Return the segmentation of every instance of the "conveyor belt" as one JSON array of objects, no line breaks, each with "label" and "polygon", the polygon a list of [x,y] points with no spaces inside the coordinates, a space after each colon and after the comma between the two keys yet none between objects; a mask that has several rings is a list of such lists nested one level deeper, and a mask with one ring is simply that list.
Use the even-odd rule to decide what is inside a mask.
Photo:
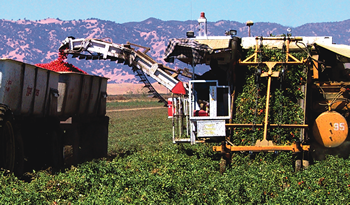
[{"label": "conveyor belt", "polygon": [[[79,59],[94,60],[107,60],[107,59],[130,66],[136,74],[150,91],[153,95],[166,105],[167,101],[157,92],[148,80],[146,74],[164,86],[171,91],[180,81],[176,78],[181,73],[171,69],[161,64],[159,64],[145,53],[150,49],[144,47],[129,43],[125,45],[121,44],[116,44],[97,39],[75,39],[71,37],[67,37],[62,43],[59,50],[67,54],[71,54],[75,57],[79,57]],[[144,52],[131,48],[131,45],[143,48]]]}]

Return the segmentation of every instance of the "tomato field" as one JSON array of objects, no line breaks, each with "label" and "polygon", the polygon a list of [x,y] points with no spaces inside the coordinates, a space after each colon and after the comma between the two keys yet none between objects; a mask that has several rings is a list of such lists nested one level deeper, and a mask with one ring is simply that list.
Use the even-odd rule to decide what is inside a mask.
[{"label": "tomato field", "polygon": [[[2,170],[0,177],[0,204],[7,204],[145,204],[260,204],[264,203],[283,204],[350,204],[350,160],[328,155],[326,160],[314,163],[305,170],[294,172],[293,163],[293,157],[289,152],[271,153],[260,153],[252,155],[248,153],[237,153],[233,155],[232,164],[227,168],[225,173],[220,174],[219,169],[220,154],[213,152],[210,144],[200,144],[194,145],[184,144],[176,145],[171,143],[171,120],[167,118],[167,108],[157,109],[131,110],[108,112],[110,118],[109,133],[109,157],[104,159],[98,159],[75,166],[51,175],[48,170],[36,171],[25,174],[27,180],[16,177]],[[141,102],[109,103],[108,110],[119,107],[134,108],[148,106],[161,107],[155,102]]]}]

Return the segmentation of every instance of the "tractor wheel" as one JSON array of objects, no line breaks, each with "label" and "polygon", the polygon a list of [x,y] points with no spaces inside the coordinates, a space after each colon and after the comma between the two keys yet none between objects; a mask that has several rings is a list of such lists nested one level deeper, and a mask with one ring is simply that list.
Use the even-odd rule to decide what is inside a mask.
[{"label": "tractor wheel", "polygon": [[298,159],[295,161],[295,172],[297,172],[301,170],[302,166],[302,160]]},{"label": "tractor wheel", "polygon": [[12,114],[10,110],[7,106],[1,105],[0,106],[0,168],[8,170],[13,171],[15,166],[16,156],[15,136],[13,126],[13,118]]},{"label": "tractor wheel", "polygon": [[220,173],[223,174],[226,170],[227,160],[222,156],[220,160]]},{"label": "tractor wheel", "polygon": [[308,168],[310,163],[309,162],[308,160],[303,160],[303,169],[307,169]]}]

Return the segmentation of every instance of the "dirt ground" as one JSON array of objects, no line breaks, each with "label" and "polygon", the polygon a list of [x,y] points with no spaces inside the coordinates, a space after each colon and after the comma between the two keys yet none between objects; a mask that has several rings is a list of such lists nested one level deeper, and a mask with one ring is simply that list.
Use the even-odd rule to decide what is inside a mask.
[{"label": "dirt ground", "polygon": [[127,111],[135,111],[139,110],[154,109],[160,109],[165,107],[163,106],[161,107],[148,107],[138,108],[122,109],[118,109],[108,110],[105,112],[109,113],[107,112],[112,112]]},{"label": "dirt ground", "polygon": [[[108,95],[120,95],[127,94],[132,92],[134,94],[141,94],[145,92],[146,94],[148,91],[148,89],[144,88],[144,84],[137,84],[127,83],[124,83],[120,84],[108,84],[107,87],[107,91]],[[153,83],[152,86],[156,89],[158,93],[169,93],[168,89],[161,85],[157,83]]]}]

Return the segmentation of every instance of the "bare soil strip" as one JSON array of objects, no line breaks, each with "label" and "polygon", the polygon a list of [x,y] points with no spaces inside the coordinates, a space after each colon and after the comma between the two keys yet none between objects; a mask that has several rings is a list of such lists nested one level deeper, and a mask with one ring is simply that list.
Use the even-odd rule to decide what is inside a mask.
[{"label": "bare soil strip", "polygon": [[105,112],[112,112],[127,111],[132,111],[143,110],[150,109],[154,109],[167,108],[163,106],[161,107],[150,107],[138,108],[122,109],[118,109],[108,110]]}]

